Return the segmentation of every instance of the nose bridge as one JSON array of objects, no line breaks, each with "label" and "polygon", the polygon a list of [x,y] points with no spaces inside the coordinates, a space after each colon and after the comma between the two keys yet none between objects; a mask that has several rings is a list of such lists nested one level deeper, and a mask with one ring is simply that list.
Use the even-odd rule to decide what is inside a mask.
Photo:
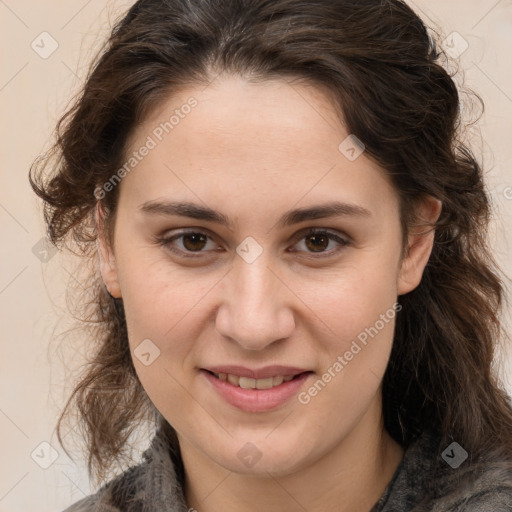
[{"label": "nose bridge", "polygon": [[260,350],[275,341],[290,336],[294,327],[293,312],[290,307],[289,291],[269,267],[269,260],[261,254],[255,261],[249,263],[242,258],[237,258],[234,264],[234,268],[225,278],[229,281],[224,285],[225,294],[221,305],[217,313],[216,325],[219,332],[226,337],[231,338],[246,349],[255,350]]}]

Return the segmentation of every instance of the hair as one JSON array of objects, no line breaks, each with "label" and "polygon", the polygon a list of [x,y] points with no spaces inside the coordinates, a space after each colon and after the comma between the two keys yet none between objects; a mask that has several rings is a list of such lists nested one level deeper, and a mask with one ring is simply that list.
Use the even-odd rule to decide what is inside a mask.
[{"label": "hair", "polygon": [[[364,143],[366,155],[375,160],[390,177],[398,195],[403,239],[402,255],[407,254],[407,235],[417,223],[417,205],[427,194],[443,202],[442,211],[435,225],[434,247],[419,286],[399,299],[403,309],[397,317],[392,351],[382,386],[384,426],[395,440],[406,448],[425,425],[432,427],[448,439],[457,440],[474,458],[492,448],[512,458],[512,410],[506,393],[493,370],[494,353],[503,331],[499,319],[505,293],[502,277],[488,245],[487,230],[492,215],[491,204],[484,185],[482,168],[461,135],[465,127],[460,114],[461,99],[453,78],[443,64],[446,55],[419,17],[401,0],[140,0],[116,23],[106,45],[93,62],[82,90],[57,124],[55,145],[33,163],[28,175],[32,188],[43,201],[48,237],[55,246],[74,244],[84,259],[95,260],[97,231],[93,213],[99,204],[106,234],[111,244],[120,186],[96,198],[95,189],[108,181],[126,160],[127,141],[136,126],[168,97],[189,85],[208,84],[220,74],[237,75],[255,83],[285,77],[324,89],[348,131]],[[84,304],[83,327],[89,330],[87,352],[91,356],[59,418],[57,429],[60,444],[63,420],[74,411],[78,413],[83,437],[87,443],[89,475],[103,480],[114,463],[124,460],[128,438],[141,422],[155,417],[155,410],[138,379],[131,359],[122,300],[109,297],[96,266],[90,273],[87,287],[93,298]]]}]

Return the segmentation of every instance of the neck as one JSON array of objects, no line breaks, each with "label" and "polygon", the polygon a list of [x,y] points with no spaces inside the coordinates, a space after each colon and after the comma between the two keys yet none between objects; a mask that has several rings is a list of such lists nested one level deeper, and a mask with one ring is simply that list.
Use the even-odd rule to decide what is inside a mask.
[{"label": "neck", "polygon": [[185,498],[188,505],[200,512],[212,512],[220,510],[227,512],[248,512],[256,510],[264,510],[270,512],[286,510],[292,512],[368,512],[382,495],[403,457],[403,448],[389,436],[383,426],[380,396],[349,434],[330,451],[311,464],[291,474],[274,476],[269,473],[265,476],[255,476],[234,473],[220,466],[179,435],[179,441],[185,469]]}]

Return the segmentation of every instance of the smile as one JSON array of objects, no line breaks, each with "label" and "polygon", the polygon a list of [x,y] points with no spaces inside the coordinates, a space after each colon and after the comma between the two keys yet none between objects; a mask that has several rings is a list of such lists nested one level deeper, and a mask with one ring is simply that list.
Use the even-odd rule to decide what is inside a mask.
[{"label": "smile", "polygon": [[257,379],[230,374],[222,373],[216,373],[212,372],[213,375],[222,381],[229,382],[231,385],[245,389],[269,389],[280,385],[284,382],[292,381],[296,376],[292,375],[284,376],[280,375],[272,377]]},{"label": "smile", "polygon": [[224,402],[242,411],[253,413],[263,413],[283,406],[294,397],[314,374],[310,371],[303,371],[294,375],[282,375],[266,376],[262,378],[256,378],[221,372],[215,372],[201,368],[200,373],[210,385],[215,394]]}]

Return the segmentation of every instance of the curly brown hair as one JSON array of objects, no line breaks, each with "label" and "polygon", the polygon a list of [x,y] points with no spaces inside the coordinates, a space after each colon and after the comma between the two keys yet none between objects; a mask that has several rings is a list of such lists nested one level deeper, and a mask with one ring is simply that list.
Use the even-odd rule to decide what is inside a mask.
[{"label": "curly brown hair", "polygon": [[[55,146],[33,163],[28,177],[35,192],[43,201],[49,239],[58,247],[71,242],[85,260],[97,261],[95,212],[98,203],[102,209],[107,239],[111,243],[120,186],[97,198],[94,189],[107,181],[126,159],[127,139],[149,111],[180,89],[192,84],[208,84],[218,73],[230,73],[261,81],[284,76],[326,88],[347,129],[365,144],[366,154],[375,160],[391,178],[399,196],[404,254],[419,200],[427,193],[444,203],[436,226],[434,247],[419,287],[399,299],[403,309],[398,316],[392,352],[383,381],[383,405],[385,428],[405,448],[425,425],[438,430],[447,439],[457,440],[475,458],[492,447],[512,459],[512,408],[492,367],[496,345],[504,336],[499,317],[504,297],[503,276],[488,247],[487,230],[492,213],[481,166],[462,137],[461,99],[453,78],[442,63],[446,58],[435,36],[403,1],[395,0],[139,0],[114,27],[107,43],[93,63],[81,92],[57,125]],[[101,482],[115,463],[125,460],[129,437],[141,423],[159,417],[136,375],[129,348],[122,300],[109,297],[97,269],[92,269],[87,287],[92,299],[81,298],[89,359],[56,425],[60,444],[63,421],[75,410],[87,449],[89,474]]]}]

